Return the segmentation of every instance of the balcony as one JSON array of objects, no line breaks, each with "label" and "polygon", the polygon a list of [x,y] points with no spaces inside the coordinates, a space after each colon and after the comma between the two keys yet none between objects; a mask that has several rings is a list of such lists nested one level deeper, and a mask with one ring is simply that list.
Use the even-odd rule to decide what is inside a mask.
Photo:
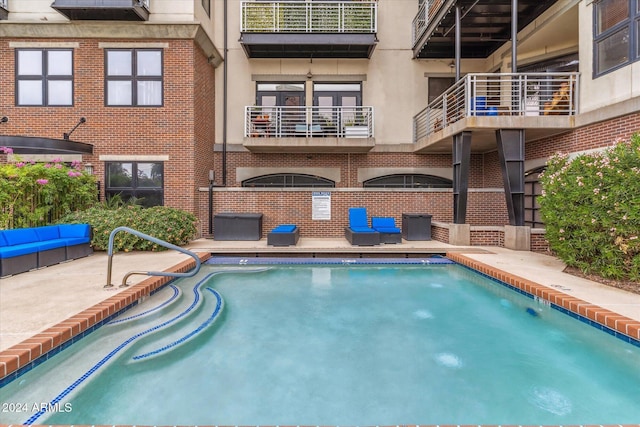
[{"label": "balcony", "polygon": [[495,131],[499,129],[525,129],[527,140],[537,139],[568,131],[573,127],[578,104],[579,84],[579,73],[488,73],[486,74],[469,74],[461,79],[414,117],[414,136],[415,152],[450,152],[453,136],[463,131],[473,131],[472,149],[477,152],[483,152],[495,149]]},{"label": "balcony", "polygon": [[7,20],[8,18],[8,0],[0,0],[0,20]]},{"label": "balcony", "polygon": [[327,107],[245,106],[244,135],[245,139],[244,146],[252,152],[283,152],[292,153],[296,152],[357,153],[366,153],[374,147],[374,120],[373,107]]},{"label": "balcony", "polygon": [[241,1],[241,34],[240,41],[248,58],[370,58],[377,42],[377,1],[309,1],[299,0],[297,1]]},{"label": "balcony", "polygon": [[149,18],[150,0],[55,0],[51,6],[54,9],[71,20],[93,20],[116,21],[147,21]]},{"label": "balcony", "polygon": [[[414,58],[455,58],[455,4],[459,5],[462,11],[461,38],[461,57],[466,58],[486,58],[511,38],[511,1],[481,0],[424,0],[418,12],[413,21],[412,30],[412,44]],[[556,0],[518,0],[518,31],[522,30],[556,2]]]}]

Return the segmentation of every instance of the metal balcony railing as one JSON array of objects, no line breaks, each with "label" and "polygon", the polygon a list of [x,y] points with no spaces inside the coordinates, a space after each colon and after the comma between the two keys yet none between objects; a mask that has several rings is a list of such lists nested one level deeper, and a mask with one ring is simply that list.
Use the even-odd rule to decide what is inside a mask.
[{"label": "metal balcony railing", "polygon": [[306,137],[370,138],[374,137],[374,120],[373,107],[368,106],[348,107],[322,107],[316,106],[312,107],[262,106],[246,106],[245,110],[244,137]]},{"label": "metal balcony railing", "polygon": [[284,33],[377,33],[377,1],[356,2],[348,1],[316,1],[310,2],[302,1],[241,1],[241,32]]},{"label": "metal balcony railing", "polygon": [[577,111],[579,88],[579,73],[488,73],[486,74],[469,74],[461,79],[414,117],[414,141],[439,131],[463,118],[473,116],[530,116],[575,115]]},{"label": "metal balcony railing", "polygon": [[420,7],[418,12],[414,18],[412,26],[412,46],[415,46],[416,43],[426,30],[429,22],[431,22],[441,6],[444,2],[444,0],[425,0]]}]

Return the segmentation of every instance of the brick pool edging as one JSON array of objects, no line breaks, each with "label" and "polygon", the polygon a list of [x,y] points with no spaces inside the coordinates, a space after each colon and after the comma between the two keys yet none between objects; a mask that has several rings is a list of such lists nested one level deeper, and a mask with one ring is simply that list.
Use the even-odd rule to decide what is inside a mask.
[{"label": "brick pool edging", "polygon": [[472,259],[459,253],[451,252],[446,254],[447,258],[481,273],[510,285],[525,292],[580,316],[636,341],[640,341],[640,321],[634,320],[594,304],[585,301],[562,292],[510,273],[505,272],[494,267]]},{"label": "brick pool edging", "polygon": [[[0,353],[0,383],[4,382],[11,375],[37,361],[40,357],[46,357],[48,353],[71,341],[125,308],[133,304],[141,298],[147,296],[173,279],[172,277],[156,276],[148,278],[69,318],[5,350]],[[185,273],[195,267],[195,261],[191,259],[182,262],[164,271]],[[197,253],[200,260],[204,262],[210,257],[211,253]]]}]

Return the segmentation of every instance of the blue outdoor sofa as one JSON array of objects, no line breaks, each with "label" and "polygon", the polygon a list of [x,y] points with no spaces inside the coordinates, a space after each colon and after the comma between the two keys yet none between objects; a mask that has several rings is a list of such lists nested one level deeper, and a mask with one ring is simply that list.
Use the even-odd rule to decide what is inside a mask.
[{"label": "blue outdoor sofa", "polygon": [[70,260],[90,255],[93,251],[90,245],[91,235],[91,227],[87,224],[63,224],[47,226],[6,230],[0,230],[0,277],[16,274]]},{"label": "blue outdoor sofa", "polygon": [[367,216],[366,208],[362,207],[357,207],[355,208],[349,208],[349,226],[345,228],[345,237],[349,242],[350,244],[358,246],[371,246],[380,244],[380,233],[369,226]]}]

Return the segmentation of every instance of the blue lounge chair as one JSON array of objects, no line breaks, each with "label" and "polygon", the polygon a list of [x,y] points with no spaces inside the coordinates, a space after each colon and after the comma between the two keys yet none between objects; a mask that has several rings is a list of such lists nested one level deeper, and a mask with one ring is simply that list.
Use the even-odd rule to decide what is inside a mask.
[{"label": "blue lounge chair", "polygon": [[369,226],[367,218],[366,208],[358,207],[360,208],[349,208],[349,226],[345,228],[345,237],[352,245],[363,246],[371,246],[380,244],[380,233],[370,227]]},{"label": "blue lounge chair", "polygon": [[381,243],[401,243],[401,232],[400,228],[396,227],[395,219],[391,217],[372,217],[372,228],[380,233],[380,239]]}]

